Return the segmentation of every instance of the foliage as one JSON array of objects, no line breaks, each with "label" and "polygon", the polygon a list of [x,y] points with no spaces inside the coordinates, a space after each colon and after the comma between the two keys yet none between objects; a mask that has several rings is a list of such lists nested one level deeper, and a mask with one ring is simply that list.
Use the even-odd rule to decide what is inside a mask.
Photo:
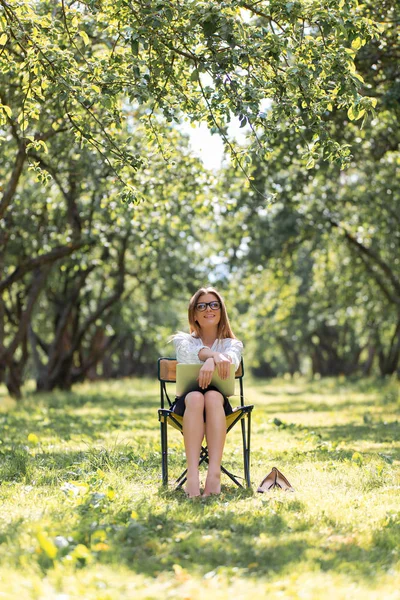
[{"label": "foliage", "polygon": [[[155,358],[166,346],[166,339],[183,321],[186,300],[197,286],[210,280],[225,288],[236,333],[245,340],[250,364],[264,374],[310,372],[322,374],[396,372],[400,357],[398,226],[398,81],[395,1],[358,4],[356,0],[244,2],[167,2],[118,0],[114,2],[25,2],[0,0],[1,175],[4,180],[0,201],[0,263],[4,276],[0,283],[0,378],[17,397],[27,371],[36,377],[39,389],[67,388],[86,377],[114,377],[151,372]],[[187,142],[173,126],[182,121],[207,121],[212,131],[221,133],[234,160],[218,177],[207,173],[189,154]],[[246,148],[227,139],[227,126],[236,118],[250,135]]]},{"label": "foliage", "polygon": [[[94,147],[106,163],[130,186],[125,192],[131,199],[142,195],[134,174],[144,164],[145,152],[135,152],[128,140],[120,144],[115,137],[126,119],[126,104],[147,106],[142,118],[150,134],[168,151],[168,142],[159,130],[156,114],[160,111],[170,121],[179,121],[183,116],[193,122],[206,121],[211,129],[222,134],[236,163],[246,170],[249,156],[226,138],[226,127],[233,117],[251,128],[253,141],[251,149],[263,158],[268,151],[269,141],[280,129],[281,121],[286,122],[303,137],[302,152],[308,163],[320,155],[345,165],[348,160],[348,149],[331,138],[325,126],[326,120],[335,109],[348,109],[353,120],[373,111],[376,99],[360,92],[363,79],[356,71],[354,57],[369,40],[378,38],[380,28],[358,5],[357,0],[283,1],[249,3],[242,0],[232,2],[188,1],[183,3],[148,0],[87,2],[21,2],[17,0],[0,0],[1,71],[6,77],[19,72],[23,89],[23,107],[16,111],[8,97],[1,98],[3,119],[19,125],[30,148],[46,150],[46,141],[31,134],[42,104],[52,97],[78,141]],[[316,134],[321,141],[310,150],[307,146]]]},{"label": "foliage", "polygon": [[[49,395],[26,393],[24,401],[1,412],[0,495],[3,509],[0,516],[0,590],[6,598],[20,593],[27,599],[41,595],[51,599],[66,593],[72,598],[151,598],[164,596],[201,598],[205,590],[217,598],[244,597],[255,592],[270,596],[297,596],[299,587],[311,598],[358,598],[395,597],[398,562],[399,505],[398,496],[400,451],[396,435],[399,396],[395,382],[366,379],[358,383],[330,378],[321,382],[273,380],[246,383],[246,395],[256,406],[253,414],[251,479],[255,487],[275,463],[295,487],[295,494],[273,493],[269,495],[239,490],[224,478],[222,497],[198,502],[186,500],[182,492],[161,489],[159,434],[156,410],[159,402],[156,378],[150,382],[140,379],[77,385],[73,393],[57,391]],[[240,429],[229,434],[223,462],[238,474],[242,472]],[[182,438],[176,431],[169,431],[171,477],[180,473],[184,460]],[[8,402],[1,389],[1,408]]]},{"label": "foliage", "polygon": [[[136,151],[146,148],[147,162],[136,179],[148,201],[137,206],[120,202],[121,185],[113,170],[93,149],[81,145],[72,132],[52,90],[38,104],[37,118],[30,131],[34,140],[46,140],[46,146],[33,147],[27,140],[23,124],[13,121],[9,123],[9,138],[1,143],[2,157],[1,170],[5,180],[12,171],[9,184],[3,195],[0,248],[2,271],[0,313],[0,377],[6,379],[10,393],[19,397],[21,383],[32,357],[39,389],[68,388],[72,383],[96,372],[96,365],[106,353],[123,351],[124,342],[134,341],[136,348],[131,369],[146,371],[146,360],[154,361],[155,345],[160,340],[158,331],[151,341],[145,315],[147,303],[156,314],[156,304],[190,280],[196,280],[194,246],[206,222],[196,224],[196,214],[207,210],[209,181],[199,161],[189,156],[186,138],[168,127],[171,146],[169,163],[157,150],[157,144],[147,139],[139,110],[126,112],[129,119],[119,131],[118,142],[122,147],[126,142]],[[24,85],[19,71],[3,76],[3,90],[17,112],[25,106]]]},{"label": "foliage", "polygon": [[[196,225],[196,214],[207,207],[208,183],[199,161],[188,156],[185,139],[171,129],[169,138],[174,147],[174,163],[167,168],[162,158],[156,155],[140,175],[141,187],[149,200],[135,207],[118,202],[118,187],[113,176],[93,152],[78,147],[69,133],[61,133],[48,143],[48,157],[39,161],[52,178],[45,189],[36,184],[29,170],[22,178],[24,192],[16,194],[7,222],[12,232],[7,241],[4,262],[6,276],[13,277],[14,265],[26,263],[32,255],[42,256],[54,247],[73,244],[77,246],[71,257],[59,263],[48,274],[28,331],[39,389],[52,389],[56,386],[66,387],[92,373],[105,352],[118,353],[122,340],[133,340],[138,347],[131,366],[135,373],[145,370],[148,358],[154,362],[154,345],[149,331],[155,327],[151,315],[159,312],[164,301],[179,288],[185,289],[188,281],[196,281],[194,265],[197,261],[194,251],[196,241],[208,219]],[[33,284],[30,272],[13,283],[4,305],[9,315],[16,311],[17,297],[21,303],[25,287]],[[18,322],[16,314],[15,320],[6,320],[3,327],[3,343],[7,345]],[[139,145],[144,130],[139,125],[131,135],[132,143]],[[163,319],[160,313],[156,319],[158,323]]]},{"label": "foliage", "polygon": [[[322,374],[369,372],[376,367],[383,375],[397,372],[400,358],[400,330],[399,191],[398,187],[399,149],[398,120],[399,116],[398,69],[394,56],[399,47],[394,28],[398,19],[393,2],[382,5],[363,4],[363,12],[386,23],[380,43],[371,42],[363,47],[357,67],[366,81],[365,86],[380,98],[376,118],[360,127],[346,112],[338,111],[326,125],[332,138],[351,147],[353,157],[346,172],[333,165],[312,165],[305,171],[295,149],[301,138],[294,138],[290,128],[282,126],[281,135],[273,140],[268,162],[254,161],[251,187],[238,172],[228,166],[221,184],[221,216],[218,230],[219,238],[229,241],[225,250],[221,244],[215,247],[232,276],[230,298],[236,303],[235,289],[241,289],[237,310],[245,323],[243,334],[251,345],[255,363],[264,368],[264,373],[308,369],[301,359],[312,362],[312,371]],[[255,190],[274,198],[270,206]]]}]

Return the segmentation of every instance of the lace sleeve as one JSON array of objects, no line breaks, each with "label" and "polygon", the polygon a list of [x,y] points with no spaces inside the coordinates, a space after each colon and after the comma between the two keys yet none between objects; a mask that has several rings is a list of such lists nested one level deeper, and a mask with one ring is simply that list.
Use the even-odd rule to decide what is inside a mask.
[{"label": "lace sleeve", "polygon": [[201,342],[201,341],[188,334],[184,333],[179,333],[173,337],[173,341],[175,348],[176,356],[178,363],[193,364],[199,364],[203,362],[199,359],[198,354],[201,349],[205,347]]}]

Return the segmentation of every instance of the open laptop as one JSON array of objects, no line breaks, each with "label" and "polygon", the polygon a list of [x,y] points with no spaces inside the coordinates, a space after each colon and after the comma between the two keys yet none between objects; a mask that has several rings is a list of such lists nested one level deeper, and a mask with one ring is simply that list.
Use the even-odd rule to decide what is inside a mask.
[{"label": "open laptop", "polygon": [[[203,365],[201,364],[190,364],[178,363],[176,366],[176,395],[179,396],[194,390],[198,389],[198,383],[197,379],[200,370]],[[218,374],[217,369],[215,369],[210,385],[217,387],[220,392],[225,396],[230,396],[234,395],[235,389],[235,368],[232,363],[230,366],[230,372],[227,379],[222,379]]]}]

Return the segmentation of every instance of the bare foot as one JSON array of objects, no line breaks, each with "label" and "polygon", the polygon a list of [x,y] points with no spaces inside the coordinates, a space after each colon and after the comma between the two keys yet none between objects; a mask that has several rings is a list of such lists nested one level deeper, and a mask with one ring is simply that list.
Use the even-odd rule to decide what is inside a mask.
[{"label": "bare foot", "polygon": [[220,473],[211,474],[209,472],[206,479],[205,488],[202,497],[207,497],[211,495],[217,495],[221,493],[221,477]]},{"label": "bare foot", "polygon": [[185,487],[185,492],[188,497],[191,498],[195,497],[200,496],[200,487],[199,476],[197,473],[197,475],[190,477],[187,478],[187,481]]}]

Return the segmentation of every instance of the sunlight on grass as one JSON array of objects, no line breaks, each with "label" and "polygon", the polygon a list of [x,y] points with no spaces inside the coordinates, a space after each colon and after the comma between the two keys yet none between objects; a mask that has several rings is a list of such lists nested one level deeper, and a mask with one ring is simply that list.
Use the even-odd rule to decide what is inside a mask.
[{"label": "sunlight on grass", "polygon": [[[29,385],[24,400],[17,405],[0,389],[0,503],[0,594],[1,598],[58,599],[193,598],[247,598],[259,593],[268,598],[371,598],[398,599],[400,526],[399,507],[400,472],[399,405],[398,384],[394,380],[353,382],[334,379],[309,382],[302,380],[246,381],[247,402],[255,404],[252,426],[252,481],[255,488],[274,465],[281,469],[295,488],[295,494],[276,491],[265,495],[238,489],[225,478],[221,497],[189,502],[181,491],[161,488],[157,381],[131,380],[82,384],[73,391],[36,395]],[[243,476],[240,426],[229,433],[223,462],[236,475]],[[169,431],[169,464],[171,481],[185,468],[181,434]]]}]

